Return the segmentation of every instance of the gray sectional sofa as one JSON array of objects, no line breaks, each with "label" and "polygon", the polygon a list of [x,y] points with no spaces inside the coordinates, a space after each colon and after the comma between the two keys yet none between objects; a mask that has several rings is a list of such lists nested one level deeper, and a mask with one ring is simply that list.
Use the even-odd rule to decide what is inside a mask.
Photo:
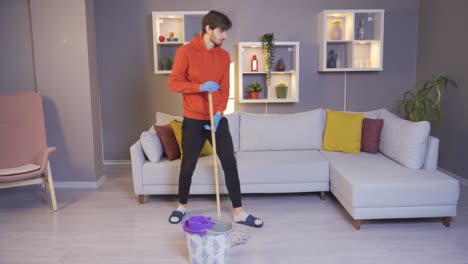
[{"label": "gray sectional sofa", "polygon": [[[286,193],[319,192],[324,200],[326,192],[331,191],[353,219],[353,226],[359,230],[362,220],[373,219],[441,217],[444,225],[449,226],[451,218],[456,216],[460,188],[457,180],[437,170],[438,139],[429,136],[429,126],[427,122],[414,123],[401,119],[384,109],[366,112],[364,117],[384,119],[384,126],[381,134],[380,153],[376,154],[365,153],[353,154],[321,150],[326,117],[326,112],[320,108],[312,111],[287,115],[267,114],[236,113],[227,115],[235,149],[242,191],[244,193]],[[144,195],[177,194],[180,159],[169,161],[163,157],[157,162],[149,162],[140,140],[130,147],[134,190],[141,204],[144,200]],[[191,194],[211,194],[215,192],[213,171],[212,156],[201,156],[194,173],[191,190]],[[178,117],[157,113],[157,125],[163,125]],[[224,183],[224,173],[220,170],[220,193],[227,193]],[[149,133],[154,133],[151,128]]]}]

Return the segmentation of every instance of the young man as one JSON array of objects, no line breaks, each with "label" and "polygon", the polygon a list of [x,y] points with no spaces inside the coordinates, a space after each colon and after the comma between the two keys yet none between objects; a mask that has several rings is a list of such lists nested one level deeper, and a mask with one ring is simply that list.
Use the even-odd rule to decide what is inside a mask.
[{"label": "young man", "polygon": [[185,214],[191,183],[191,179],[204,143],[208,139],[211,144],[210,118],[208,100],[208,93],[213,93],[214,129],[216,137],[218,155],[224,171],[226,184],[233,207],[233,217],[235,222],[255,227],[261,227],[264,223],[259,219],[245,212],[242,208],[240,184],[235,156],[227,119],[223,115],[229,96],[229,77],[230,57],[227,51],[220,47],[223,43],[232,24],[229,18],[222,13],[213,10],[203,17],[202,28],[203,34],[194,38],[190,43],[179,48],[176,54],[173,67],[168,82],[169,89],[174,92],[182,93],[183,101],[183,112],[182,145],[183,155],[179,178],[179,207],[169,216],[169,222],[175,224],[181,222]]}]

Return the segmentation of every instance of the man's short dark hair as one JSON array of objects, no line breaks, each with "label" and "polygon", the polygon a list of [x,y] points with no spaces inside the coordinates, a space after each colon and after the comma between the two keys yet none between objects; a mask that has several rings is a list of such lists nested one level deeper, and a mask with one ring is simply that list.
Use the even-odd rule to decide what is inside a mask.
[{"label": "man's short dark hair", "polygon": [[223,31],[229,30],[231,28],[232,24],[230,19],[224,14],[220,12],[215,10],[212,10],[203,17],[202,26],[203,35],[205,32],[206,34],[206,26],[208,25],[211,30],[218,28]]}]

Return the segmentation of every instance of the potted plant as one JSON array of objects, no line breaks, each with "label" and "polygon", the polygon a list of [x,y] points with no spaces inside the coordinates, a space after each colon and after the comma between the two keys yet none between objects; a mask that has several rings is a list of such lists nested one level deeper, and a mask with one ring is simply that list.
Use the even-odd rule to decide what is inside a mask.
[{"label": "potted plant", "polygon": [[288,88],[288,84],[284,81],[279,81],[275,87],[276,93],[278,99],[283,99],[287,98]]},{"label": "potted plant", "polygon": [[265,33],[261,38],[261,42],[262,48],[265,54],[265,61],[266,81],[267,85],[269,86],[271,82],[271,69],[273,66],[275,55],[274,37],[274,33]]},{"label": "potted plant", "polygon": [[408,91],[404,93],[402,101],[398,101],[398,111],[404,110],[406,119],[412,121],[423,121],[421,120],[434,121],[437,126],[440,120],[441,106],[441,101],[442,89],[448,86],[457,87],[456,83],[446,76],[433,76],[432,80],[424,81],[421,88],[414,91]]},{"label": "potted plant", "polygon": [[259,94],[262,90],[262,87],[260,83],[256,82],[254,83],[250,83],[247,87],[247,89],[250,94],[250,98],[253,99],[259,99]]}]

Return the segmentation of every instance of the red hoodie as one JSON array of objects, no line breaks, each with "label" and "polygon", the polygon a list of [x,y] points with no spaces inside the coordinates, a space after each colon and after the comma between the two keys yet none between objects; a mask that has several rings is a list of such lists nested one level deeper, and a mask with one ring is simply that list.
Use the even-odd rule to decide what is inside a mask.
[{"label": "red hoodie", "polygon": [[213,105],[214,113],[225,111],[229,95],[229,76],[230,58],[229,53],[220,47],[215,47],[208,51],[201,35],[194,38],[191,42],[179,48],[176,54],[171,74],[169,75],[168,86],[171,91],[181,93],[183,98],[183,113],[184,117],[200,120],[210,120],[209,114],[208,95],[206,92],[200,92],[200,85],[208,81],[212,81],[218,83],[221,88],[217,91],[212,93],[213,97]]}]

